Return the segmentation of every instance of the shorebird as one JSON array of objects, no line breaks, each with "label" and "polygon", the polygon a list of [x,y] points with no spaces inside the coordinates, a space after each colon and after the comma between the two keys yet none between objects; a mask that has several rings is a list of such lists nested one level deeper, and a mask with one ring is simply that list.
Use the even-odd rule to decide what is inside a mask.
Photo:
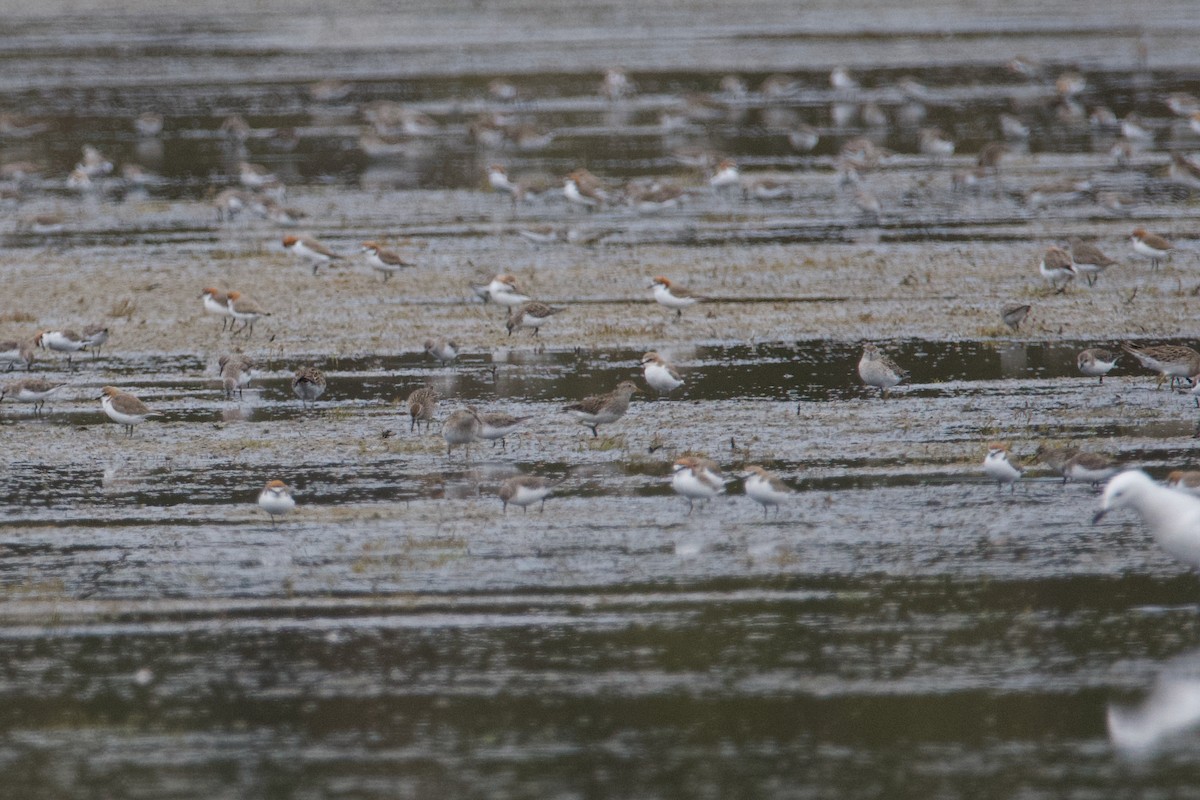
[{"label": "shorebird", "polygon": [[1171,379],[1171,389],[1182,378],[1193,379],[1200,374],[1200,353],[1189,347],[1179,345],[1141,346],[1131,342],[1121,344],[1122,349],[1134,356],[1145,367],[1160,373],[1157,385],[1159,389],[1167,378]]},{"label": "shorebird", "polygon": [[908,377],[909,373],[900,367],[892,360],[880,352],[877,346],[872,343],[865,343],[858,367],[858,372],[864,384],[881,389],[881,397],[887,397],[890,389]]},{"label": "shorebird", "polygon": [[135,396],[111,386],[105,386],[100,397],[103,410],[108,417],[123,426],[128,436],[132,437],[134,426],[153,416],[163,416],[158,412],[152,411],[141,401]]},{"label": "shorebird", "polygon": [[611,392],[600,395],[590,396],[576,403],[564,406],[563,410],[575,416],[579,422],[592,430],[594,437],[598,437],[597,429],[599,425],[612,423],[621,418],[628,410],[632,394],[641,392],[632,381],[623,381]]},{"label": "shorebird", "polygon": [[1093,518],[1093,524],[1099,523],[1111,510],[1124,507],[1133,507],[1149,527],[1152,535],[1159,545],[1170,555],[1194,568],[1200,568],[1200,499],[1156,484],[1147,474],[1139,470],[1131,470],[1117,475],[1108,482],[1103,495],[1100,508]]},{"label": "shorebird", "polygon": [[438,392],[433,387],[423,387],[415,390],[408,395],[407,402],[411,419],[410,432],[414,431],[420,422],[425,422],[427,432],[431,425],[435,415],[439,398]]},{"label": "shorebird", "polygon": [[559,482],[536,476],[520,475],[509,479],[502,485],[498,492],[498,496],[502,501],[504,513],[507,513],[507,505],[511,503],[520,507],[526,512],[529,506],[535,503],[541,502],[541,512],[544,513],[545,500],[552,492]]}]

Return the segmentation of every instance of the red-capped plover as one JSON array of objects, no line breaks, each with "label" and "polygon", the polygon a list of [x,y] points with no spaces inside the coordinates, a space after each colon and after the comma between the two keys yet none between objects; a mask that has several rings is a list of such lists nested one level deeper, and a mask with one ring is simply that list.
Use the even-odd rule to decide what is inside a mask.
[{"label": "red-capped plover", "polygon": [[1096,280],[1103,271],[1118,262],[1105,254],[1093,243],[1084,241],[1077,237],[1070,237],[1068,241],[1073,262],[1076,271],[1084,274],[1089,286],[1093,285]]},{"label": "red-capped plover", "polygon": [[556,307],[538,302],[526,302],[514,309],[510,309],[506,323],[506,328],[510,336],[517,327],[527,327],[532,329],[535,337],[539,336],[539,330],[553,315],[566,311],[565,307]]},{"label": "red-capped plover", "polygon": [[[1050,246],[1045,251],[1039,265],[1039,270],[1042,276],[1050,281],[1055,293],[1063,293],[1070,282],[1076,276],[1076,270],[1070,253],[1063,249],[1056,246]],[[1058,287],[1061,281],[1062,287]]]},{"label": "red-capped plover", "polygon": [[1166,485],[1170,488],[1196,496],[1200,496],[1200,471],[1192,470],[1185,471],[1181,470],[1176,470],[1169,473],[1166,480]]},{"label": "red-capped plover", "polygon": [[233,317],[229,308],[228,293],[213,287],[206,287],[200,296],[203,301],[204,310],[208,313],[220,316],[223,321],[223,332],[232,321]]},{"label": "red-capped plover", "polygon": [[51,395],[65,384],[53,384],[46,380],[38,378],[26,378],[0,385],[0,402],[7,398],[17,402],[33,403],[34,417],[40,416],[46,401]]},{"label": "red-capped plover", "polygon": [[284,248],[307,263],[312,265],[314,276],[320,267],[328,264],[332,261],[342,259],[343,256],[335,252],[311,236],[288,235],[283,237],[282,242]]},{"label": "red-capped plover", "polygon": [[725,480],[718,465],[714,461],[702,457],[686,456],[678,459],[673,463],[671,485],[675,492],[689,500],[689,516],[692,512],[696,500],[708,501],[725,491]]},{"label": "red-capped plover", "polygon": [[522,425],[533,417],[532,415],[524,416],[515,416],[502,412],[480,412],[472,406],[467,409],[475,414],[480,423],[479,438],[493,442],[493,449],[497,442],[501,443],[506,452],[506,437],[514,432]]},{"label": "red-capped plover", "polygon": [[1121,344],[1122,349],[1129,353],[1145,367],[1160,373],[1157,384],[1159,389],[1167,378],[1171,379],[1170,385],[1172,389],[1180,379],[1193,379],[1200,374],[1200,353],[1189,347],[1178,345],[1141,346],[1131,342]]},{"label": "red-capped plover", "polygon": [[517,279],[512,274],[498,274],[492,278],[488,284],[473,287],[475,294],[485,302],[493,302],[511,309],[531,300],[529,296],[522,293],[518,287]]},{"label": "red-capped plover", "polygon": [[294,510],[296,505],[291,488],[279,480],[270,480],[264,487],[259,494],[257,502],[260,508],[269,514],[273,527],[277,524],[276,517],[284,515]]},{"label": "red-capped plover", "polygon": [[218,367],[226,397],[231,399],[235,390],[241,398],[245,386],[249,384],[253,376],[253,362],[241,352],[222,356],[218,360]]},{"label": "red-capped plover", "polygon": [[376,270],[383,274],[385,281],[393,274],[402,269],[417,266],[412,262],[406,260],[395,251],[383,248],[380,244],[374,241],[367,241],[362,244],[361,252],[366,254],[368,263]]},{"label": "red-capped plover", "polygon": [[86,348],[93,352],[93,359],[98,358],[103,345],[107,342],[110,336],[109,329],[101,324],[92,324],[84,327],[82,333]]},{"label": "red-capped plover", "polygon": [[558,482],[553,482],[543,477],[526,475],[520,475],[509,479],[502,484],[498,492],[498,496],[502,501],[504,513],[506,513],[508,504],[513,504],[523,508],[526,513],[529,505],[540,502],[543,514],[546,498],[552,493]]},{"label": "red-capped plover", "polygon": [[579,422],[592,430],[594,437],[598,437],[598,425],[613,423],[624,415],[629,408],[631,395],[641,392],[632,381],[623,381],[611,392],[600,395],[590,396],[578,402],[563,407],[564,411],[576,417]]},{"label": "red-capped plover", "polygon": [[881,397],[887,397],[890,389],[908,377],[909,373],[897,365],[892,359],[883,355],[874,343],[866,343],[863,348],[863,352],[857,367],[861,380],[868,386],[879,388],[881,392]]},{"label": "red-capped plover", "polygon": [[1103,384],[1103,378],[1116,364],[1118,356],[1107,350],[1099,348],[1089,348],[1077,353],[1077,369],[1086,376],[1099,378],[1099,383]]},{"label": "red-capped plover", "polygon": [[312,366],[304,366],[297,370],[292,378],[291,385],[293,392],[302,401],[302,405],[306,407],[310,404],[314,404],[317,399],[322,396],[326,388],[326,379],[322,371]]},{"label": "red-capped plover", "polygon": [[768,508],[774,506],[778,515],[781,504],[788,501],[792,494],[791,490],[775,475],[757,465],[746,466],[744,472],[741,476],[744,480],[744,490],[747,496],[763,506],[764,518],[768,517]]},{"label": "red-capped plover", "polygon": [[1015,494],[1015,482],[1022,476],[1024,469],[1014,463],[1013,458],[1005,444],[992,442],[988,446],[988,452],[983,464],[983,471],[990,478],[997,481],[998,489],[1002,488],[1004,484],[1009,484]]},{"label": "red-capped plover", "polygon": [[426,386],[412,391],[407,398],[407,403],[411,420],[410,425],[410,432],[414,431],[418,425],[423,422],[428,430],[434,420],[439,400],[439,395],[435,388]]},{"label": "red-capped plover", "polygon": [[450,362],[456,359],[459,353],[459,346],[455,341],[447,338],[430,338],[423,341],[424,352],[432,357],[440,363],[445,364]]},{"label": "red-capped plover", "polygon": [[643,367],[643,374],[647,384],[656,390],[661,395],[666,395],[683,384],[684,380],[675,368],[670,364],[658,353],[653,350],[644,354],[639,362]]},{"label": "red-capped plover", "polygon": [[589,209],[596,209],[608,202],[609,196],[600,181],[585,170],[577,170],[565,176],[563,184],[563,195],[570,204],[582,206]]},{"label": "red-capped plover", "polygon": [[1143,228],[1137,228],[1132,232],[1131,242],[1134,252],[1141,256],[1150,258],[1152,263],[1152,270],[1156,270],[1163,259],[1167,258],[1173,249],[1173,245],[1161,236],[1149,233]]},{"label": "red-capped plover", "polygon": [[134,427],[152,416],[162,416],[160,412],[151,411],[138,397],[112,386],[107,386],[102,388],[100,399],[104,413],[112,420],[122,425],[128,436],[132,436]]},{"label": "red-capped plover", "polygon": [[736,162],[731,159],[723,159],[717,164],[713,173],[709,179],[709,185],[715,192],[721,192],[727,189],[740,186],[741,178]]},{"label": "red-capped plover", "polygon": [[1195,568],[1200,567],[1200,499],[1156,484],[1147,474],[1139,470],[1130,470],[1113,477],[1106,486],[1099,510],[1093,518],[1093,524],[1097,523],[1112,510],[1123,507],[1133,507],[1149,527],[1159,546],[1169,554]]},{"label": "red-capped plover", "polygon": [[682,316],[682,310],[687,307],[709,298],[691,291],[663,276],[658,276],[653,279],[650,285],[653,291],[655,301],[667,308],[675,311],[677,319]]},{"label": "red-capped plover", "polygon": [[231,327],[232,332],[235,336],[247,331],[247,335],[252,335],[254,322],[259,318],[265,316],[272,316],[262,306],[252,299],[236,291],[232,291],[227,294],[227,307],[234,322],[242,322],[242,327],[235,330]]}]

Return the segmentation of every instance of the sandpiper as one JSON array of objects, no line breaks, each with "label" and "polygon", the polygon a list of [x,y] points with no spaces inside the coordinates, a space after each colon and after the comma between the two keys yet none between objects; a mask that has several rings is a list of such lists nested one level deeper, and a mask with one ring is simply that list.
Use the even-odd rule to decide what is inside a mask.
[{"label": "sandpiper", "polygon": [[879,388],[881,392],[881,397],[887,397],[890,389],[908,377],[909,373],[900,367],[892,360],[880,352],[878,347],[872,343],[865,343],[858,367],[858,372],[862,381],[868,386]]},{"label": "sandpiper", "polygon": [[1159,372],[1160,376],[1157,384],[1159,389],[1169,376],[1172,389],[1181,378],[1193,379],[1200,374],[1200,353],[1189,347],[1178,345],[1141,346],[1131,342],[1121,344],[1122,349],[1134,356],[1144,367]]},{"label": "sandpiper", "polygon": [[690,291],[683,287],[662,276],[658,276],[653,279],[649,287],[653,289],[655,301],[669,309],[676,311],[676,317],[680,319],[683,309],[708,298]]},{"label": "sandpiper", "polygon": [[643,375],[648,385],[658,391],[660,395],[665,395],[682,385],[684,381],[676,369],[671,365],[658,353],[653,350],[643,355],[640,363],[643,367]]},{"label": "sandpiper", "polygon": [[470,459],[470,444],[478,439],[481,428],[481,423],[475,414],[468,410],[459,410],[452,413],[445,421],[442,428],[442,435],[447,444],[447,456],[452,455],[452,448],[456,445],[463,445],[466,450],[466,459]]},{"label": "sandpiper", "polygon": [[253,362],[240,352],[221,356],[218,360],[218,366],[222,383],[227,399],[231,399],[235,390],[241,398],[244,387],[249,384],[253,376]]},{"label": "sandpiper", "polygon": [[312,366],[304,366],[297,370],[292,379],[291,386],[294,393],[302,401],[302,405],[306,407],[311,403],[313,404],[324,392],[326,388],[326,379],[322,371]]},{"label": "sandpiper", "polygon": [[425,422],[427,432],[431,425],[436,412],[439,398],[438,392],[432,387],[426,386],[415,390],[410,393],[407,400],[411,420],[410,427],[410,432],[414,431],[419,423]]},{"label": "sandpiper", "polygon": [[312,265],[313,275],[317,274],[319,268],[343,257],[311,236],[288,235],[283,237],[282,243],[284,248],[304,261]]},{"label": "sandpiper", "polygon": [[151,411],[138,397],[112,386],[104,386],[100,398],[102,409],[109,418],[123,426],[128,436],[132,436],[134,426],[141,423],[151,416],[162,416],[162,413]]},{"label": "sandpiper", "polygon": [[272,480],[267,483],[259,494],[257,502],[260,507],[269,514],[273,527],[277,524],[276,517],[285,515],[295,509],[296,504],[292,494],[292,489],[280,480]]},{"label": "sandpiper", "polygon": [[565,307],[555,307],[539,302],[527,302],[514,309],[510,309],[506,324],[506,328],[510,337],[515,328],[522,327],[528,327],[533,329],[533,335],[537,338],[541,326],[552,316],[565,311]]},{"label": "sandpiper", "polygon": [[718,465],[714,461],[702,457],[686,456],[678,459],[673,463],[671,485],[675,492],[687,498],[689,502],[688,516],[692,513],[695,500],[710,500],[725,491],[725,480]]},{"label": "sandpiper", "polygon": [[393,250],[383,248],[377,241],[365,241],[361,247],[361,252],[366,254],[368,263],[376,270],[383,274],[385,282],[395,273],[404,268],[415,267],[414,263],[406,260]]},{"label": "sandpiper", "polygon": [[1089,483],[1095,488],[1121,470],[1121,465],[1113,459],[1101,454],[1085,451],[1081,451],[1070,458],[1066,463],[1063,470],[1064,480],[1072,480]]},{"label": "sandpiper", "polygon": [[1075,456],[1081,453],[1079,449],[1071,447],[1054,448],[1043,445],[1039,445],[1035,452],[1036,458],[1042,463],[1047,465],[1056,473],[1063,478],[1064,484],[1068,479],[1065,472],[1067,463]]},{"label": "sandpiper", "polygon": [[612,423],[621,418],[628,410],[632,394],[641,392],[632,381],[622,381],[613,391],[600,395],[590,396],[576,403],[564,406],[563,410],[575,416],[581,424],[592,429],[594,437],[598,436],[597,429],[599,425]]},{"label": "sandpiper", "polygon": [[1093,243],[1084,241],[1077,237],[1069,237],[1071,255],[1076,271],[1084,274],[1089,286],[1093,285],[1096,280],[1103,271],[1118,262],[1105,254]]},{"label": "sandpiper", "polygon": [[1173,249],[1173,245],[1161,236],[1149,233],[1143,228],[1137,228],[1132,232],[1131,239],[1132,248],[1137,254],[1151,259],[1152,270],[1156,270],[1163,259],[1167,258]]},{"label": "sandpiper", "polygon": [[529,506],[535,503],[541,502],[541,512],[544,513],[544,506],[546,498],[551,494],[558,482],[552,482],[542,477],[526,475],[520,475],[509,479],[499,488],[498,495],[502,501],[504,513],[507,513],[507,505],[511,503],[520,507],[526,512]]},{"label": "sandpiper", "polygon": [[8,367],[7,371],[11,371],[16,364],[24,363],[27,370],[31,368],[35,358],[35,339],[22,339],[20,340],[12,340],[0,341],[0,362],[8,362]]},{"label": "sandpiper", "polygon": [[424,352],[432,357],[441,364],[446,364],[456,359],[459,353],[459,345],[453,340],[445,338],[430,338],[425,340],[423,344]]},{"label": "sandpiper", "polygon": [[[1069,283],[1076,275],[1076,270],[1070,253],[1063,249],[1056,246],[1049,246],[1044,253],[1039,268],[1041,275],[1050,281],[1055,293],[1063,293]],[[1062,287],[1058,286],[1061,281]]]},{"label": "sandpiper", "polygon": [[532,415],[526,416],[515,416],[502,412],[479,412],[475,407],[468,407],[468,410],[475,414],[480,424],[479,438],[493,442],[493,449],[497,441],[501,444],[506,452],[506,437],[516,431],[519,427],[532,418]]},{"label": "sandpiper", "polygon": [[1009,484],[1015,494],[1015,483],[1022,475],[1023,469],[1015,464],[1006,444],[993,442],[988,445],[988,452],[983,465],[983,470],[988,477],[997,481],[998,489],[1002,488],[1004,484]]},{"label": "sandpiper", "polygon": [[1115,366],[1119,356],[1107,350],[1099,348],[1089,348],[1077,353],[1077,367],[1082,374],[1091,377],[1098,377],[1101,384],[1105,375]]},{"label": "sandpiper", "polygon": [[0,386],[0,401],[3,401],[6,397],[18,402],[32,403],[35,417],[41,416],[42,410],[46,401],[51,395],[65,384],[53,384],[43,379],[37,378],[25,378]]},{"label": "sandpiper", "polygon": [[744,490],[747,496],[762,505],[765,519],[768,515],[768,509],[773,505],[778,515],[781,504],[788,501],[792,494],[790,489],[774,474],[757,465],[745,466],[745,472],[741,476],[744,480]]},{"label": "sandpiper", "polygon": [[1002,322],[1015,332],[1019,330],[1019,326],[1025,319],[1032,307],[1027,304],[1008,304],[1002,308],[1001,313]]}]

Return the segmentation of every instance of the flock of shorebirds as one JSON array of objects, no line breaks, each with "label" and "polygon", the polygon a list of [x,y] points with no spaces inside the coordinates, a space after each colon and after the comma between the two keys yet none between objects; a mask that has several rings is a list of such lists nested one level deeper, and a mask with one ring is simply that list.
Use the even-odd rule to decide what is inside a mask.
[{"label": "flock of shorebirds", "polygon": [[[1163,535],[1164,548],[1200,566],[1200,501],[1186,493],[1200,494],[1200,472],[1173,473],[1169,490],[1097,453],[1043,446],[1035,455],[1066,479],[1107,485],[1102,508],[1132,505]],[[616,193],[584,168],[568,173],[556,189],[569,204],[593,210],[621,203],[645,212],[668,208],[685,200],[690,190],[664,179],[636,179]],[[229,219],[247,209],[287,227],[298,224],[299,215],[281,205],[282,185],[266,168],[242,160],[239,165],[240,187],[221,190],[213,200],[219,219]],[[1048,246],[1038,268],[1053,290],[1062,293],[1079,274],[1091,285],[1116,261],[1091,242],[1071,238],[1067,246]],[[740,189],[743,197],[772,200],[790,196],[792,186],[777,175],[745,175],[734,159],[699,151],[679,157],[707,171],[709,192]],[[534,336],[565,308],[540,302],[523,293],[512,275],[500,274],[473,289],[478,298],[507,308],[507,334],[526,327]],[[91,326],[82,330],[44,330],[30,338],[0,343],[0,361],[31,367],[36,347],[63,353],[98,352],[110,337],[107,327]],[[450,456],[454,447],[485,440],[500,444],[530,418],[468,407],[451,412],[440,428]],[[1140,346],[1126,342],[1121,349],[1173,385],[1186,378],[1200,408],[1200,353],[1185,346]],[[860,176],[890,156],[869,137],[857,136],[843,143],[836,158],[841,183],[859,187],[855,200],[865,214],[879,215],[879,204],[862,185]],[[724,493],[727,480],[714,460],[690,454],[674,461],[670,485],[692,505]],[[999,185],[999,165],[1012,143],[1029,137],[1029,127],[1017,116],[1003,113],[998,121],[1004,140],[981,147],[975,168],[955,175],[955,187],[969,188],[990,177]],[[270,313],[244,293],[209,287],[200,294],[205,310],[221,317],[234,336],[252,336],[255,321]],[[365,110],[374,149],[385,148],[384,135],[421,136],[437,130],[437,123],[396,104],[377,103]],[[598,428],[622,418],[639,386],[626,380],[610,391],[563,407],[598,438]],[[735,106],[750,94],[740,79],[726,77],[717,96],[688,96],[682,123],[664,111],[663,127],[700,122]],[[497,114],[480,118],[470,128],[477,141],[533,151],[548,137]],[[1087,117],[1092,124],[1121,131],[1113,153],[1119,159],[1153,141],[1154,133],[1142,118],[1132,114],[1122,120],[1100,106]],[[129,392],[107,385],[99,397],[103,412],[132,436],[135,426],[158,414]],[[887,396],[908,374],[870,342],[857,365],[862,382]],[[762,506],[764,515],[785,503],[791,491],[779,478],[756,464],[741,469],[745,493]],[[526,474],[507,480],[498,492],[503,506],[543,504],[559,482]],[[281,245],[317,273],[321,268],[348,257],[310,236],[288,234]],[[1086,80],[1078,73],[1063,73],[1052,85],[1059,119],[1083,118]],[[840,95],[833,112],[835,126],[845,125],[838,107],[847,107],[870,128],[877,106],[850,102],[860,85],[841,67],[830,74],[830,85]],[[528,201],[551,189],[516,179],[498,162],[487,169],[488,186],[515,204]],[[642,375],[649,388],[666,396],[684,384],[682,375],[656,351],[641,358]],[[661,275],[648,284],[654,300],[680,317],[686,308],[708,299]],[[32,376],[5,384],[0,397],[33,404],[35,417],[59,385]],[[982,470],[999,484],[1014,487],[1024,471],[1003,443],[990,445]],[[220,379],[228,397],[241,392],[253,379],[254,363],[236,351],[219,358]],[[1166,238],[1137,227],[1129,238],[1132,252],[1158,268],[1176,249]],[[415,263],[376,241],[366,241],[359,252],[385,279]],[[440,398],[433,387],[421,387],[407,397],[412,430],[435,423]],[[321,370],[306,365],[295,372],[290,387],[306,407],[323,396],[327,380]],[[257,502],[274,520],[296,507],[291,488],[277,479],[265,485]],[[91,146],[67,183],[82,190],[113,165]],[[1079,372],[1102,380],[1118,361],[1118,354],[1092,347],[1078,354]],[[956,144],[935,127],[919,129],[919,151],[936,159],[953,155]],[[1200,161],[1174,152],[1168,173],[1173,181],[1200,189]],[[599,91],[616,102],[637,90],[625,71],[614,69],[605,74]],[[1166,106],[1200,132],[1200,100],[1177,93],[1166,98]],[[816,148],[822,132],[800,123],[787,132],[792,148],[807,152]],[[456,360],[460,347],[451,339],[427,339],[424,353],[443,364]],[[917,116],[925,89],[909,78],[901,86],[904,113]],[[759,90],[762,98],[786,98],[796,87],[783,76],[771,76]],[[1030,310],[1027,303],[1003,307],[1000,318],[1015,332]],[[520,92],[504,80],[488,86],[493,98],[517,101]],[[315,99],[345,96],[337,82],[323,82],[312,88]],[[140,135],[157,135],[163,121],[145,114],[135,123]],[[519,232],[533,241],[559,239],[559,232],[531,227]],[[1036,80],[1040,68],[1017,59],[1008,68]],[[40,218],[26,222],[32,230],[50,230],[55,221]],[[226,121],[230,136],[244,135],[244,122]],[[0,115],[0,129],[13,128],[11,115]],[[1163,523],[1161,508],[1171,509],[1171,519]]]}]

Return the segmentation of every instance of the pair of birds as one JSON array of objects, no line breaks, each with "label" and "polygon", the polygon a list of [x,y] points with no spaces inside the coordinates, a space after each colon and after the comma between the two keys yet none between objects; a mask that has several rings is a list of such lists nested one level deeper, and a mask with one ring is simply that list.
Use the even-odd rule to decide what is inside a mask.
[{"label": "pair of birds", "polygon": [[[263,316],[272,316],[258,302],[238,291],[226,292],[214,287],[205,287],[200,295],[206,312],[222,317],[224,331],[228,326],[235,336],[243,332],[252,334],[254,322]],[[239,322],[243,323],[241,328],[233,327]]]},{"label": "pair of birds", "polygon": [[[312,267],[313,275],[317,275],[320,268],[345,257],[313,237],[305,235],[285,235],[282,241],[283,248]],[[375,240],[362,242],[359,252],[365,255],[368,263],[377,271],[383,274],[385,283],[392,275],[404,269],[415,267],[415,263],[405,258],[394,250],[386,248]]]},{"label": "pair of birds", "polygon": [[531,328],[535,337],[539,335],[540,328],[553,316],[566,310],[565,307],[548,305],[539,301],[534,301],[519,289],[516,278],[509,274],[497,274],[486,284],[473,286],[474,294],[486,303],[494,302],[508,309],[506,328],[510,337],[517,328],[524,327]]},{"label": "pair of birds", "polygon": [[1065,292],[1066,287],[1078,274],[1084,274],[1089,286],[1093,285],[1101,273],[1118,262],[1105,254],[1093,243],[1084,241],[1078,237],[1068,238],[1069,250],[1056,246],[1050,246],[1045,251],[1039,266],[1040,274],[1051,282],[1052,288],[1057,293]]},{"label": "pair of birds", "polygon": [[[92,350],[93,358],[98,357],[101,348],[109,340],[109,329],[101,325],[89,325],[83,329],[82,335],[71,329],[43,330],[34,337],[32,344],[40,348],[67,354],[68,367],[72,364],[72,358],[75,353],[85,350]],[[15,342],[18,359],[9,359],[10,363],[17,360],[25,360],[27,367],[32,365],[33,358],[32,352],[23,352],[22,342]],[[4,343],[6,351],[13,349],[12,342]]]},{"label": "pair of birds", "polygon": [[[1048,465],[1063,478],[1064,484],[1071,480],[1088,483],[1095,487],[1113,477],[1122,469],[1122,465],[1107,456],[1074,448],[1050,448],[1042,445],[1034,452],[1039,461]],[[1008,485],[1014,494],[1016,481],[1024,474],[1025,469],[1016,461],[1007,444],[998,442],[988,443],[988,451],[983,463],[984,474],[997,482],[998,490]]]},{"label": "pair of birds", "polygon": [[[234,353],[222,356],[218,360],[218,366],[223,387],[227,398],[231,398],[235,390],[241,398],[243,389],[250,383],[254,376],[254,362],[242,353]],[[319,399],[325,392],[327,381],[322,371],[312,366],[303,366],[294,373],[290,384],[293,392],[305,407]]]},{"label": "pair of birds", "polygon": [[[728,480],[723,476],[717,463],[707,458],[699,456],[685,456],[676,460],[672,466],[671,484],[674,491],[688,500],[689,504],[688,516],[692,513],[696,501],[708,501],[723,493]],[[738,476],[744,480],[745,493],[762,506],[765,518],[773,506],[779,514],[779,507],[789,499],[791,491],[778,477],[757,465],[746,466]]]},{"label": "pair of birds", "polygon": [[[447,444],[448,457],[456,445],[469,445],[480,439],[493,442],[493,448],[498,441],[507,451],[506,438],[531,419],[533,415],[517,416],[501,412],[481,412],[472,405],[464,409],[453,412],[443,424],[442,435]],[[428,430],[434,419],[440,398],[435,388],[426,386],[415,390],[408,395],[407,403],[411,420],[410,432],[416,430],[418,425],[423,422]]]}]

